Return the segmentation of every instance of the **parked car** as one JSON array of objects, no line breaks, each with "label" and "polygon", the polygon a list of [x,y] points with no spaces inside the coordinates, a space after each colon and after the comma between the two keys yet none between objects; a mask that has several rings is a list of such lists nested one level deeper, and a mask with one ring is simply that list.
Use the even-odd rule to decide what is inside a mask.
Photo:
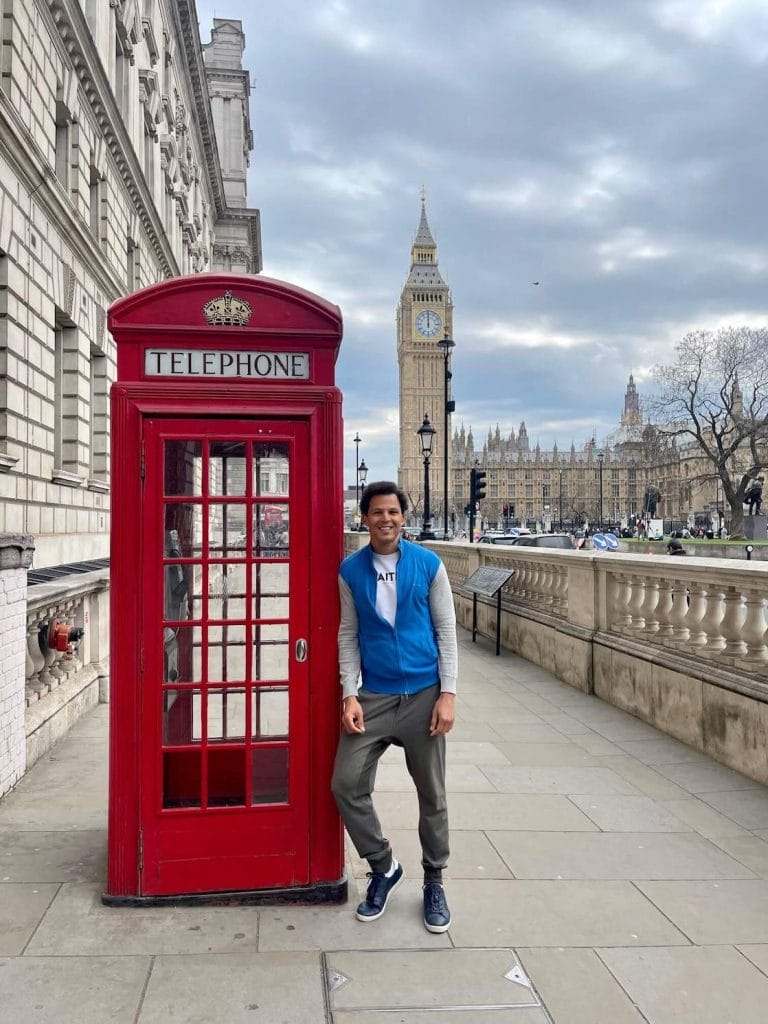
[{"label": "parked car", "polygon": [[542,533],[519,537],[517,541],[517,546],[529,546],[553,548],[567,550],[574,550],[574,545],[573,540],[569,534],[556,534]]},{"label": "parked car", "polygon": [[511,527],[507,532],[493,531],[488,531],[479,538],[478,543],[509,543],[521,536],[527,536],[531,534],[531,531],[523,527]]},{"label": "parked car", "polygon": [[574,546],[572,538],[566,534],[555,534],[544,533],[540,534],[487,534],[480,538],[478,543],[521,546],[546,547],[567,550],[573,550]]}]

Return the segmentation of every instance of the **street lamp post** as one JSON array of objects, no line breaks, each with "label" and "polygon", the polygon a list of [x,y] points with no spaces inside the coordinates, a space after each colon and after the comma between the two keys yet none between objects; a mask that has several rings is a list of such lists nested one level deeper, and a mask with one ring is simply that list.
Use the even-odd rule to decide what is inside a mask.
[{"label": "street lamp post", "polygon": [[429,486],[429,464],[433,448],[435,429],[430,422],[427,414],[425,413],[423,422],[417,433],[420,439],[421,449],[424,465],[424,502],[422,531],[419,536],[419,540],[435,540],[431,525],[430,495]]},{"label": "street lamp post", "polygon": [[356,453],[356,483],[355,488],[356,494],[355,517],[359,524],[359,473],[360,469],[359,458],[359,446],[362,441],[357,432],[352,440],[355,445]]},{"label": "street lamp post", "polygon": [[604,501],[603,480],[604,450],[599,450],[597,454],[599,473],[599,527],[602,532],[604,525],[603,521],[604,515]]},{"label": "street lamp post", "polygon": [[452,378],[452,374],[449,368],[450,351],[456,344],[446,333],[445,337],[436,346],[443,350],[444,366],[444,446],[443,457],[444,461],[443,472],[444,502],[444,539],[448,539],[448,506],[449,470],[449,432],[448,428],[449,414],[455,410],[455,402],[449,399],[449,382]]},{"label": "street lamp post", "polygon": [[561,533],[563,529],[562,502],[562,495],[563,473],[562,468],[559,471],[559,491],[558,514],[558,529]]},{"label": "street lamp post", "polygon": [[368,472],[368,468],[365,463],[364,458],[359,465],[358,472],[358,476],[359,486],[364,489],[367,478]]}]

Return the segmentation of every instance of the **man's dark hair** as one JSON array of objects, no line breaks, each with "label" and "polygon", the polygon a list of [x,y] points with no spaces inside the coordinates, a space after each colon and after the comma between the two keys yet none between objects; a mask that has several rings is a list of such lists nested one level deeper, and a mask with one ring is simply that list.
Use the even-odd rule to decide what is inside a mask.
[{"label": "man's dark hair", "polygon": [[404,515],[408,507],[408,500],[405,494],[394,481],[376,481],[367,485],[364,490],[360,502],[360,513],[367,516],[369,510],[371,499],[376,496],[387,495],[394,495],[397,497],[401,511]]}]

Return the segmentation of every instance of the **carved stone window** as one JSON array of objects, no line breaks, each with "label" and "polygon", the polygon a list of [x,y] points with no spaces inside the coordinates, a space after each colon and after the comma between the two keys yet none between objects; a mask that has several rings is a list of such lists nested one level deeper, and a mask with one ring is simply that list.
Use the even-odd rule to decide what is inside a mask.
[{"label": "carved stone window", "polygon": [[171,135],[162,135],[160,139],[161,168],[165,185],[167,191],[172,192],[179,173],[178,169],[177,148],[175,138]]},{"label": "carved stone window", "polygon": [[105,185],[104,178],[95,164],[91,163],[89,167],[89,225],[94,238],[99,242],[103,241],[102,234],[102,208],[105,203]]},{"label": "carved stone window", "polygon": [[143,34],[152,66],[158,63],[160,56],[160,52],[154,32],[154,29],[150,18],[144,17],[142,20],[142,26]]},{"label": "carved stone window", "polygon": [[76,326],[63,310],[57,310],[55,326],[55,378],[54,461],[53,480],[68,486],[81,486],[81,471],[86,468],[85,458],[86,454],[83,434],[89,427],[80,419],[79,333]]},{"label": "carved stone window", "polygon": [[154,71],[146,69],[139,71],[139,97],[142,107],[145,130],[154,138],[157,134],[157,124],[160,119],[160,107],[161,101],[158,76]]},{"label": "carved stone window", "polygon": [[89,454],[90,458],[89,475],[89,487],[100,490],[106,488],[108,477],[108,459],[109,439],[108,430],[109,384],[107,358],[101,347],[91,342],[90,353],[90,389]]},{"label": "carved stone window", "polygon": [[134,62],[134,47],[141,41],[143,34],[142,19],[137,0],[109,0],[115,12],[115,24],[118,38],[124,55],[129,59],[132,65]]},{"label": "carved stone window", "polygon": [[76,119],[75,108],[77,89],[77,80],[72,69],[66,69],[62,79],[57,82],[55,114],[55,173],[63,187],[68,191],[70,182],[72,158],[72,126]]}]

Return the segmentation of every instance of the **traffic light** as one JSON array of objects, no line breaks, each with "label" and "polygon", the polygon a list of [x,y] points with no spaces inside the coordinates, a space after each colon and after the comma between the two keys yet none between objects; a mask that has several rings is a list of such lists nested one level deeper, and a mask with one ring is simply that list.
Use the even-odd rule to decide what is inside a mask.
[{"label": "traffic light", "polygon": [[470,500],[474,505],[486,498],[486,471],[476,468],[472,468],[470,476]]},{"label": "traffic light", "polygon": [[509,505],[505,502],[502,507],[503,515],[505,518],[508,517],[509,513]]},{"label": "traffic light", "polygon": [[467,504],[464,509],[464,513],[466,517],[471,515],[473,510],[473,506],[471,504]]}]

